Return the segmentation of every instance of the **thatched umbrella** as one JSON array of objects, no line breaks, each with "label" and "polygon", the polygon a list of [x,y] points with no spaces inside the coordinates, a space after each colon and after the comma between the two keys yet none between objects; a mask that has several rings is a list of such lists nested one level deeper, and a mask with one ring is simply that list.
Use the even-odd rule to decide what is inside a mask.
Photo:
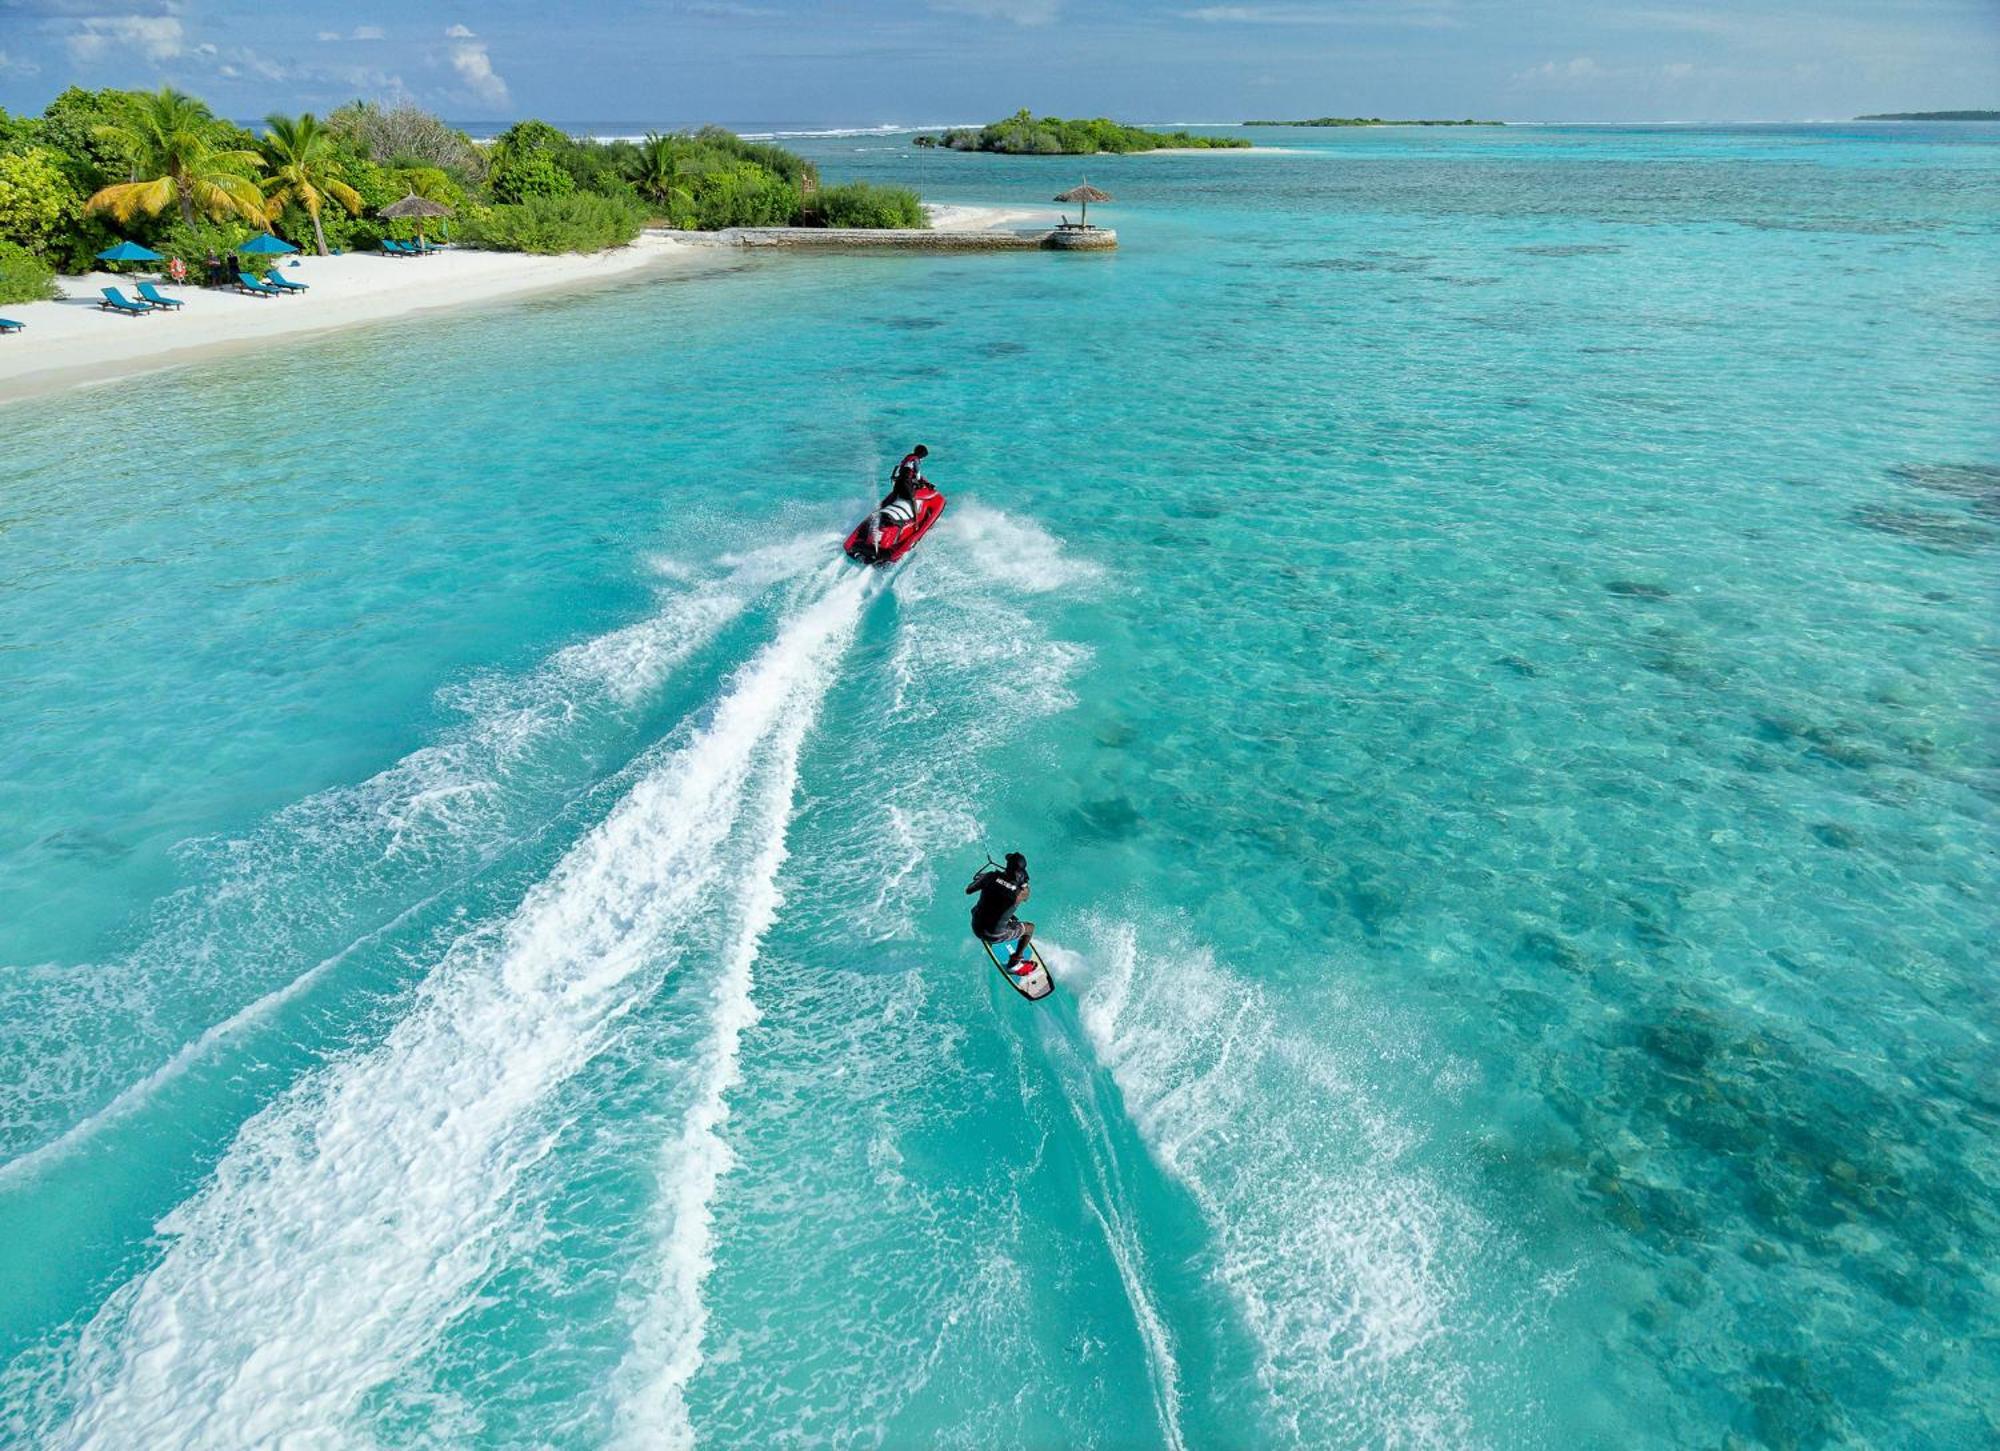
[{"label": "thatched umbrella", "polygon": [[1107,203],[1113,200],[1110,195],[1086,183],[1055,196],[1054,201],[1081,204],[1082,210],[1079,225],[1087,227],[1087,206],[1092,202]]},{"label": "thatched umbrella", "polygon": [[454,213],[450,207],[421,196],[411,193],[400,200],[380,209],[377,216],[388,219],[400,219],[411,218],[420,219],[419,234],[422,235],[421,219],[449,217]]}]

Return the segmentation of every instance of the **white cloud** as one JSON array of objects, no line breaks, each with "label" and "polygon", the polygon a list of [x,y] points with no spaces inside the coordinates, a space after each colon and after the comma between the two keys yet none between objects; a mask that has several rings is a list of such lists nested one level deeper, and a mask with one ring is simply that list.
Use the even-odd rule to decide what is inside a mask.
[{"label": "white cloud", "polygon": [[171,16],[122,15],[109,17],[99,16],[81,18],[65,40],[71,56],[78,61],[93,60],[108,53],[138,51],[151,61],[158,62],[174,59],[185,51],[185,35],[180,20]]},{"label": "white cloud", "polygon": [[40,68],[30,60],[12,58],[5,50],[0,50],[0,73],[13,73],[23,75],[35,75]]},{"label": "white cloud", "polygon": [[1055,20],[1060,7],[1060,0],[931,0],[931,8],[943,12],[965,14],[987,19],[1004,20],[1025,26],[1045,25]]},{"label": "white cloud", "polygon": [[481,102],[492,105],[505,104],[509,98],[509,89],[504,79],[494,70],[484,42],[478,39],[470,29],[461,24],[454,24],[444,33],[453,42],[449,49],[450,63],[467,87],[472,97]]},{"label": "white cloud", "polygon": [[365,25],[355,27],[350,38],[356,41],[378,41],[385,38],[385,32],[382,27]]},{"label": "white cloud", "polygon": [[1661,74],[1669,80],[1679,80],[1688,78],[1694,74],[1695,68],[1691,63],[1683,62],[1662,64]]},{"label": "white cloud", "polygon": [[1609,73],[1591,56],[1579,56],[1566,61],[1551,60],[1517,73],[1517,79],[1529,81],[1556,82],[1581,82],[1605,78]]},{"label": "white cloud", "polygon": [[322,43],[339,41],[344,38],[340,33],[331,31],[319,31],[315,38]]},{"label": "white cloud", "polygon": [[1457,28],[1463,23],[1454,12],[1452,0],[1398,0],[1394,3],[1338,7],[1301,4],[1228,4],[1212,5],[1178,12],[1181,18],[1204,23],[1228,25],[1402,27],[1429,29]]}]

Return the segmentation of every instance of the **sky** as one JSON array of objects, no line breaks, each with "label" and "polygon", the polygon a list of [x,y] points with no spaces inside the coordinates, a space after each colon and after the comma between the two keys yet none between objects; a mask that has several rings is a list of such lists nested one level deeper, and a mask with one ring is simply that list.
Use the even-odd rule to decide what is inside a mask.
[{"label": "sky", "polygon": [[357,97],[412,100],[461,124],[536,116],[565,125],[796,127],[987,121],[1026,106],[1040,113],[1186,122],[1335,115],[1599,121],[1839,119],[1870,111],[2000,108],[2000,0],[1731,0],[1727,3],[1587,0],[1172,0],[536,0],[435,4],[409,0],[0,0],[0,107],[33,114],[65,86],[182,87],[234,119],[331,107]]}]

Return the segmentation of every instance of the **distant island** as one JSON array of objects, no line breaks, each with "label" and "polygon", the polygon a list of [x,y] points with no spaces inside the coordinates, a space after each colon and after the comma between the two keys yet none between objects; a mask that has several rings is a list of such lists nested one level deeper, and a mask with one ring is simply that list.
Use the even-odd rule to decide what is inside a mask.
[{"label": "distant island", "polygon": [[1070,120],[1054,117],[1036,117],[1024,108],[1012,117],[978,128],[954,128],[938,134],[921,134],[912,138],[914,146],[1017,155],[1068,155],[1123,154],[1168,149],[1242,149],[1252,145],[1247,139],[1198,136],[1185,131],[1161,132],[1126,125],[1103,118]]},{"label": "distant island", "polygon": [[1507,123],[1499,121],[1467,119],[1459,120],[1435,119],[1394,119],[1328,116],[1316,118],[1295,120],[1254,120],[1242,122],[1246,126],[1336,127],[1397,126],[1431,126],[1448,127],[1471,126],[1502,126]]},{"label": "distant island", "polygon": [[1862,115],[1856,120],[1882,121],[2000,121],[2000,111],[1990,110],[1960,110],[1904,113],[1885,113]]}]

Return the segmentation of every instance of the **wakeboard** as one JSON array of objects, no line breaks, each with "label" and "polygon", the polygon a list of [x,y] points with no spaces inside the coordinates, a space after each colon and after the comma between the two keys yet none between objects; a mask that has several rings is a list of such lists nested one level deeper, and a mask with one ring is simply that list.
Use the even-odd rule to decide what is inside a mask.
[{"label": "wakeboard", "polygon": [[995,966],[1014,989],[1024,997],[1032,1001],[1038,1001],[1050,995],[1054,988],[1053,979],[1031,940],[1024,963],[1032,963],[1032,968],[1018,976],[1007,971],[1006,965],[1013,954],[1014,946],[1012,942],[982,943]]}]

